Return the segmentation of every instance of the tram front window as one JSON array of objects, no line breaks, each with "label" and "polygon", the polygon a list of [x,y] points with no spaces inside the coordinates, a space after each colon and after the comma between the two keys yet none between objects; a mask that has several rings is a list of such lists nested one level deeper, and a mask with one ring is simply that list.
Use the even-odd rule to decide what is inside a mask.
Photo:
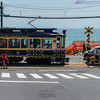
[{"label": "tram front window", "polygon": [[21,48],[28,48],[28,39],[21,39]]},{"label": "tram front window", "polygon": [[44,48],[52,48],[52,39],[44,39]]},{"label": "tram front window", "polygon": [[60,48],[60,38],[57,38],[57,48]]},{"label": "tram front window", "polygon": [[9,39],[9,48],[20,48],[20,39]]},{"label": "tram front window", "polygon": [[64,42],[64,37],[62,37],[62,48],[64,48],[64,44],[65,40]]},{"label": "tram front window", "polygon": [[0,39],[0,48],[7,48],[7,39]]},{"label": "tram front window", "polygon": [[30,39],[30,48],[40,48],[40,39]]}]

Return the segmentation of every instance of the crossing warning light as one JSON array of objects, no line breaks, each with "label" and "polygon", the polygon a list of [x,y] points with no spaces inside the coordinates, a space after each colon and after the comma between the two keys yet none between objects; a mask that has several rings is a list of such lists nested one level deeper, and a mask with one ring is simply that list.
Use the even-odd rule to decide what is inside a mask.
[{"label": "crossing warning light", "polygon": [[87,39],[88,43],[90,40],[91,39]]},{"label": "crossing warning light", "polygon": [[93,34],[93,32],[91,31],[93,28],[94,27],[89,28],[91,27],[86,28],[86,27],[84,28],[88,31],[85,32],[85,34],[88,33],[87,38],[88,36],[87,42],[88,42],[87,46],[88,54],[87,59],[88,57],[88,63],[90,61],[89,52],[91,48],[90,45],[90,33]]},{"label": "crossing warning light", "polygon": [[90,46],[87,47],[89,51],[91,48]]},{"label": "crossing warning light", "polygon": [[90,34],[88,34],[87,37],[90,38]]}]

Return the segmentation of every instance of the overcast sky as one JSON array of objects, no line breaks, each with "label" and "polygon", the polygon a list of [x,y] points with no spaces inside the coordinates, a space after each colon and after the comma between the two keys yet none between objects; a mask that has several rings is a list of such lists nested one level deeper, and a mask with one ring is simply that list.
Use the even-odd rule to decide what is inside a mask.
[{"label": "overcast sky", "polygon": [[[89,16],[100,16],[100,0],[2,0],[4,8],[4,14],[9,15],[23,16],[27,16],[38,17],[38,16],[45,17],[72,17]],[[39,19],[32,22],[33,25],[38,28],[82,28],[90,26],[88,27],[100,28],[100,18],[98,19],[73,19],[60,20],[62,19],[54,20],[49,20],[51,19],[45,20]],[[4,18],[4,27],[12,27],[29,28],[28,22],[32,20],[33,19],[27,19],[9,18]],[[76,1],[78,1],[80,2],[80,4],[75,4]],[[81,2],[79,1],[83,1],[84,2]]]}]

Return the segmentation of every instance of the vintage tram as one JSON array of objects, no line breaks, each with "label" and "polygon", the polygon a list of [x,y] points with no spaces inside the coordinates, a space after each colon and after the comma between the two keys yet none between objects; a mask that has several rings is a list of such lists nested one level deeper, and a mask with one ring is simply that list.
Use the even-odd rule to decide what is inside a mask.
[{"label": "vintage tram", "polygon": [[36,64],[34,63],[43,64],[49,64],[53,62],[59,62],[63,64],[64,64],[65,61],[67,61],[69,60],[65,58],[66,51],[65,46],[65,30],[61,33],[56,32],[54,28],[48,29],[42,29],[24,28],[0,28],[0,53],[1,53],[5,50],[8,56],[9,62],[12,63],[17,63],[23,60],[23,58],[27,58],[26,59],[25,61],[29,64]]}]

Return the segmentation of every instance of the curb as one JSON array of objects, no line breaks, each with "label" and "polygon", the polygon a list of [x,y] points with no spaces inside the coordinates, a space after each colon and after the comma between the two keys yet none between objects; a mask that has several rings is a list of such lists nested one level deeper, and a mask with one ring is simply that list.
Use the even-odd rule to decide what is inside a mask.
[{"label": "curb", "polygon": [[66,65],[65,66],[78,67],[87,67],[87,65],[83,63],[68,63],[70,64]]},{"label": "curb", "polygon": [[46,68],[58,68],[71,67],[77,67],[75,68],[80,67],[87,67],[87,65],[83,63],[69,63],[65,65],[38,65],[24,66],[15,66],[17,67],[13,66],[8,66],[8,69],[38,69],[41,68],[39,69],[43,68],[41,69]]}]

